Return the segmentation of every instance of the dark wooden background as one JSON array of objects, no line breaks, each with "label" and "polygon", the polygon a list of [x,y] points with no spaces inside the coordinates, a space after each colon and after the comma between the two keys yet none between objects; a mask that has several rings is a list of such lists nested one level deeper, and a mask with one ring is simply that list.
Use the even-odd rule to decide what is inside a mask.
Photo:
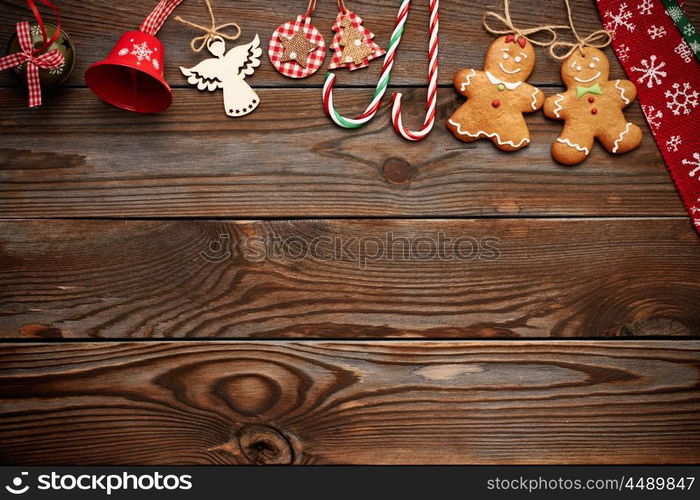
[{"label": "dark wooden background", "polygon": [[[368,128],[349,132],[332,126],[320,106],[324,70],[308,80],[291,81],[275,73],[266,57],[251,81],[264,102],[252,116],[234,120],[224,116],[221,93],[201,93],[188,86],[177,67],[194,65],[202,56],[190,53],[189,41],[196,33],[170,20],[159,35],[168,50],[166,74],[176,97],[170,110],[155,116],[134,115],[102,104],[84,85],[84,69],[105,56],[123,31],[137,27],[154,2],[61,2],[65,27],[77,45],[78,67],[66,87],[47,93],[45,107],[28,111],[24,87],[4,71],[0,81],[0,464],[364,463],[698,463],[700,454],[700,240],[692,228],[636,102],[626,113],[647,135],[638,151],[614,158],[598,147],[584,165],[566,168],[551,161],[550,146],[562,126],[538,114],[528,117],[534,144],[516,154],[502,154],[489,143],[460,144],[443,126],[461,100],[450,85],[459,67],[479,67],[491,38],[480,26],[481,13],[501,2],[442,0],[440,118],[434,134],[419,144],[404,143],[391,129],[387,104]],[[496,238],[501,258],[451,261],[403,259],[392,253],[361,266],[356,259],[245,259],[250,238],[340,238],[358,258],[370,257],[358,240],[389,235],[406,238]],[[415,2],[395,68],[393,86],[407,94],[406,119],[413,126],[422,120],[426,88],[427,2]],[[259,33],[265,45],[275,27],[305,10],[305,1],[214,0],[219,22],[237,21],[243,28],[243,41]],[[382,65],[376,62],[368,70],[339,74],[337,106],[349,115],[365,108]],[[392,29],[398,2],[355,0],[348,2],[385,46]],[[526,26],[566,19],[560,0],[513,2],[513,17]],[[558,64],[541,51],[532,81],[550,95],[561,89]],[[0,46],[9,40],[15,22],[29,18],[23,1],[0,0]],[[575,18],[584,33],[601,28],[593,0],[574,1]],[[321,1],[314,21],[330,40],[335,1]],[[188,0],[177,11],[190,20],[207,22],[203,2]],[[700,1],[685,2],[691,19],[700,20]],[[625,77],[610,48],[613,78]],[[214,246],[226,259],[207,259]]]}]

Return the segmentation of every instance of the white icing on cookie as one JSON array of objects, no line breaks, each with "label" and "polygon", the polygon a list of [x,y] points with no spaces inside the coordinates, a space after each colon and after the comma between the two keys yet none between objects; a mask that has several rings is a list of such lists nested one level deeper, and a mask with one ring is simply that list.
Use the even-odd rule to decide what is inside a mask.
[{"label": "white icing on cookie", "polygon": [[466,76],[465,81],[466,82],[462,83],[461,90],[464,91],[466,87],[470,85],[471,83],[471,79],[476,75],[476,71],[473,69],[471,69],[470,73]]},{"label": "white icing on cookie", "polygon": [[555,94],[557,95],[557,99],[555,101],[555,108],[553,111],[554,115],[558,118],[560,118],[560,114],[559,113],[562,109],[561,101],[565,98],[563,94]]},{"label": "white icing on cookie", "polygon": [[501,84],[505,86],[509,90],[513,90],[519,87],[523,83],[522,81],[512,82],[507,82],[500,80],[494,76],[488,71],[485,71],[486,76],[492,84],[497,85]]},{"label": "white icing on cookie", "polygon": [[620,96],[625,103],[626,105],[630,103],[629,99],[625,97],[625,92],[623,87],[619,86],[620,81],[619,79],[615,81],[615,88],[619,90],[620,92]]},{"label": "white icing on cookie", "polygon": [[505,66],[501,63],[499,63],[499,67],[504,73],[509,74],[516,74],[520,72],[521,72],[522,68],[518,68],[512,71],[505,68]]},{"label": "white icing on cookie", "polygon": [[624,136],[628,133],[631,127],[632,123],[628,122],[624,131],[620,133],[620,134],[617,139],[614,143],[614,146],[612,152],[616,154],[619,147],[619,144],[622,140]]},{"label": "white icing on cookie", "polygon": [[537,109],[537,96],[539,92],[539,88],[535,88],[532,94],[532,100],[531,107],[533,111]]},{"label": "white icing on cookie", "polygon": [[585,147],[572,142],[568,139],[557,138],[557,141],[577,150],[583,152],[587,155],[591,152],[589,149]]},{"label": "white icing on cookie", "polygon": [[[579,83],[589,83],[594,80],[600,77],[602,73],[598,72],[592,77],[587,79],[583,79],[576,77],[574,77],[574,80]],[[581,68],[576,68],[579,69]]]},{"label": "white icing on cookie", "polygon": [[471,133],[467,131],[463,131],[460,124],[450,119],[448,122],[457,128],[457,132],[461,135],[466,135],[473,138],[486,137],[491,138],[495,137],[499,145],[509,145],[516,148],[521,146],[524,144],[529,144],[530,140],[526,137],[524,138],[517,144],[513,141],[503,141],[497,133],[490,133],[483,131],[478,131],[474,133]]}]

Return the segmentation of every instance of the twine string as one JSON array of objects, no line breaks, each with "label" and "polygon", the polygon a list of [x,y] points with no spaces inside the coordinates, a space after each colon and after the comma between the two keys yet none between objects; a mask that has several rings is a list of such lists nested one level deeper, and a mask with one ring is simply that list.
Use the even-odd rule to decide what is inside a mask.
[{"label": "twine string", "polygon": [[[569,0],[564,0],[567,8],[569,27],[577,42],[556,41],[550,45],[549,50],[552,57],[558,60],[563,60],[569,57],[578,49],[583,56],[583,48],[587,46],[599,49],[602,49],[610,45],[612,38],[611,33],[605,29],[593,32],[584,38],[581,37],[575,27],[572,15],[572,11]],[[566,51],[561,52],[561,48]]]},{"label": "twine string", "polygon": [[[485,29],[490,33],[496,35],[506,35],[513,34],[517,38],[524,38],[534,45],[545,47],[550,46],[556,42],[557,38],[556,29],[568,29],[568,26],[554,25],[545,25],[522,29],[515,26],[511,18],[509,0],[504,0],[504,15],[491,11],[487,11],[482,18],[482,22]],[[531,36],[540,33],[548,34],[548,39],[543,41],[537,40]],[[506,28],[494,28],[489,22],[489,17],[502,24]]]},{"label": "twine string", "polygon": [[338,7],[339,11],[343,14],[347,14],[348,13],[348,9],[346,7],[344,3],[344,0],[337,0]]},{"label": "twine string", "polygon": [[[211,5],[210,0],[204,0],[210,16],[211,25],[208,27],[197,24],[178,16],[174,19],[181,23],[205,32],[205,34],[194,38],[190,43],[190,47],[194,52],[199,53],[213,41],[217,39],[223,39],[231,41],[237,40],[241,34],[241,27],[236,23],[228,23],[217,26],[215,16]],[[229,28],[235,28],[235,34],[228,34],[223,31]]]}]

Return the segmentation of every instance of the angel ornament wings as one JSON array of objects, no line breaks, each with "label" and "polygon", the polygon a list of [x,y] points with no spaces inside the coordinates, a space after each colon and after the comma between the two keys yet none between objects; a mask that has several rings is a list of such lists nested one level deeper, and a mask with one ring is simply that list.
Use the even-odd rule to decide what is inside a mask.
[{"label": "angel ornament wings", "polygon": [[257,34],[250,44],[237,46],[226,53],[226,42],[219,36],[208,39],[207,48],[215,57],[203,61],[191,68],[180,68],[190,84],[196,85],[199,90],[210,90],[223,89],[224,103],[226,114],[231,117],[242,117],[254,111],[260,105],[260,99],[253,89],[245,82],[245,78],[252,75],[257,67],[261,64],[260,58],[262,54],[259,38]]}]

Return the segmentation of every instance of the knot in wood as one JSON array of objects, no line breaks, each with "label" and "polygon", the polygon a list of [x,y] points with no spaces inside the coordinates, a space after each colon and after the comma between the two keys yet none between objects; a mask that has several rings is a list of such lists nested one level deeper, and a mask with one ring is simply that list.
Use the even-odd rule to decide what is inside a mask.
[{"label": "knot in wood", "polygon": [[262,425],[249,425],[242,428],[238,434],[239,448],[244,458],[252,464],[261,465],[284,465],[291,464],[294,459],[294,452],[291,444],[288,439],[278,431],[268,426]]},{"label": "knot in wood", "polygon": [[415,169],[412,165],[402,158],[392,157],[385,161],[382,168],[382,172],[386,180],[391,183],[398,184],[409,183],[415,174]]}]

